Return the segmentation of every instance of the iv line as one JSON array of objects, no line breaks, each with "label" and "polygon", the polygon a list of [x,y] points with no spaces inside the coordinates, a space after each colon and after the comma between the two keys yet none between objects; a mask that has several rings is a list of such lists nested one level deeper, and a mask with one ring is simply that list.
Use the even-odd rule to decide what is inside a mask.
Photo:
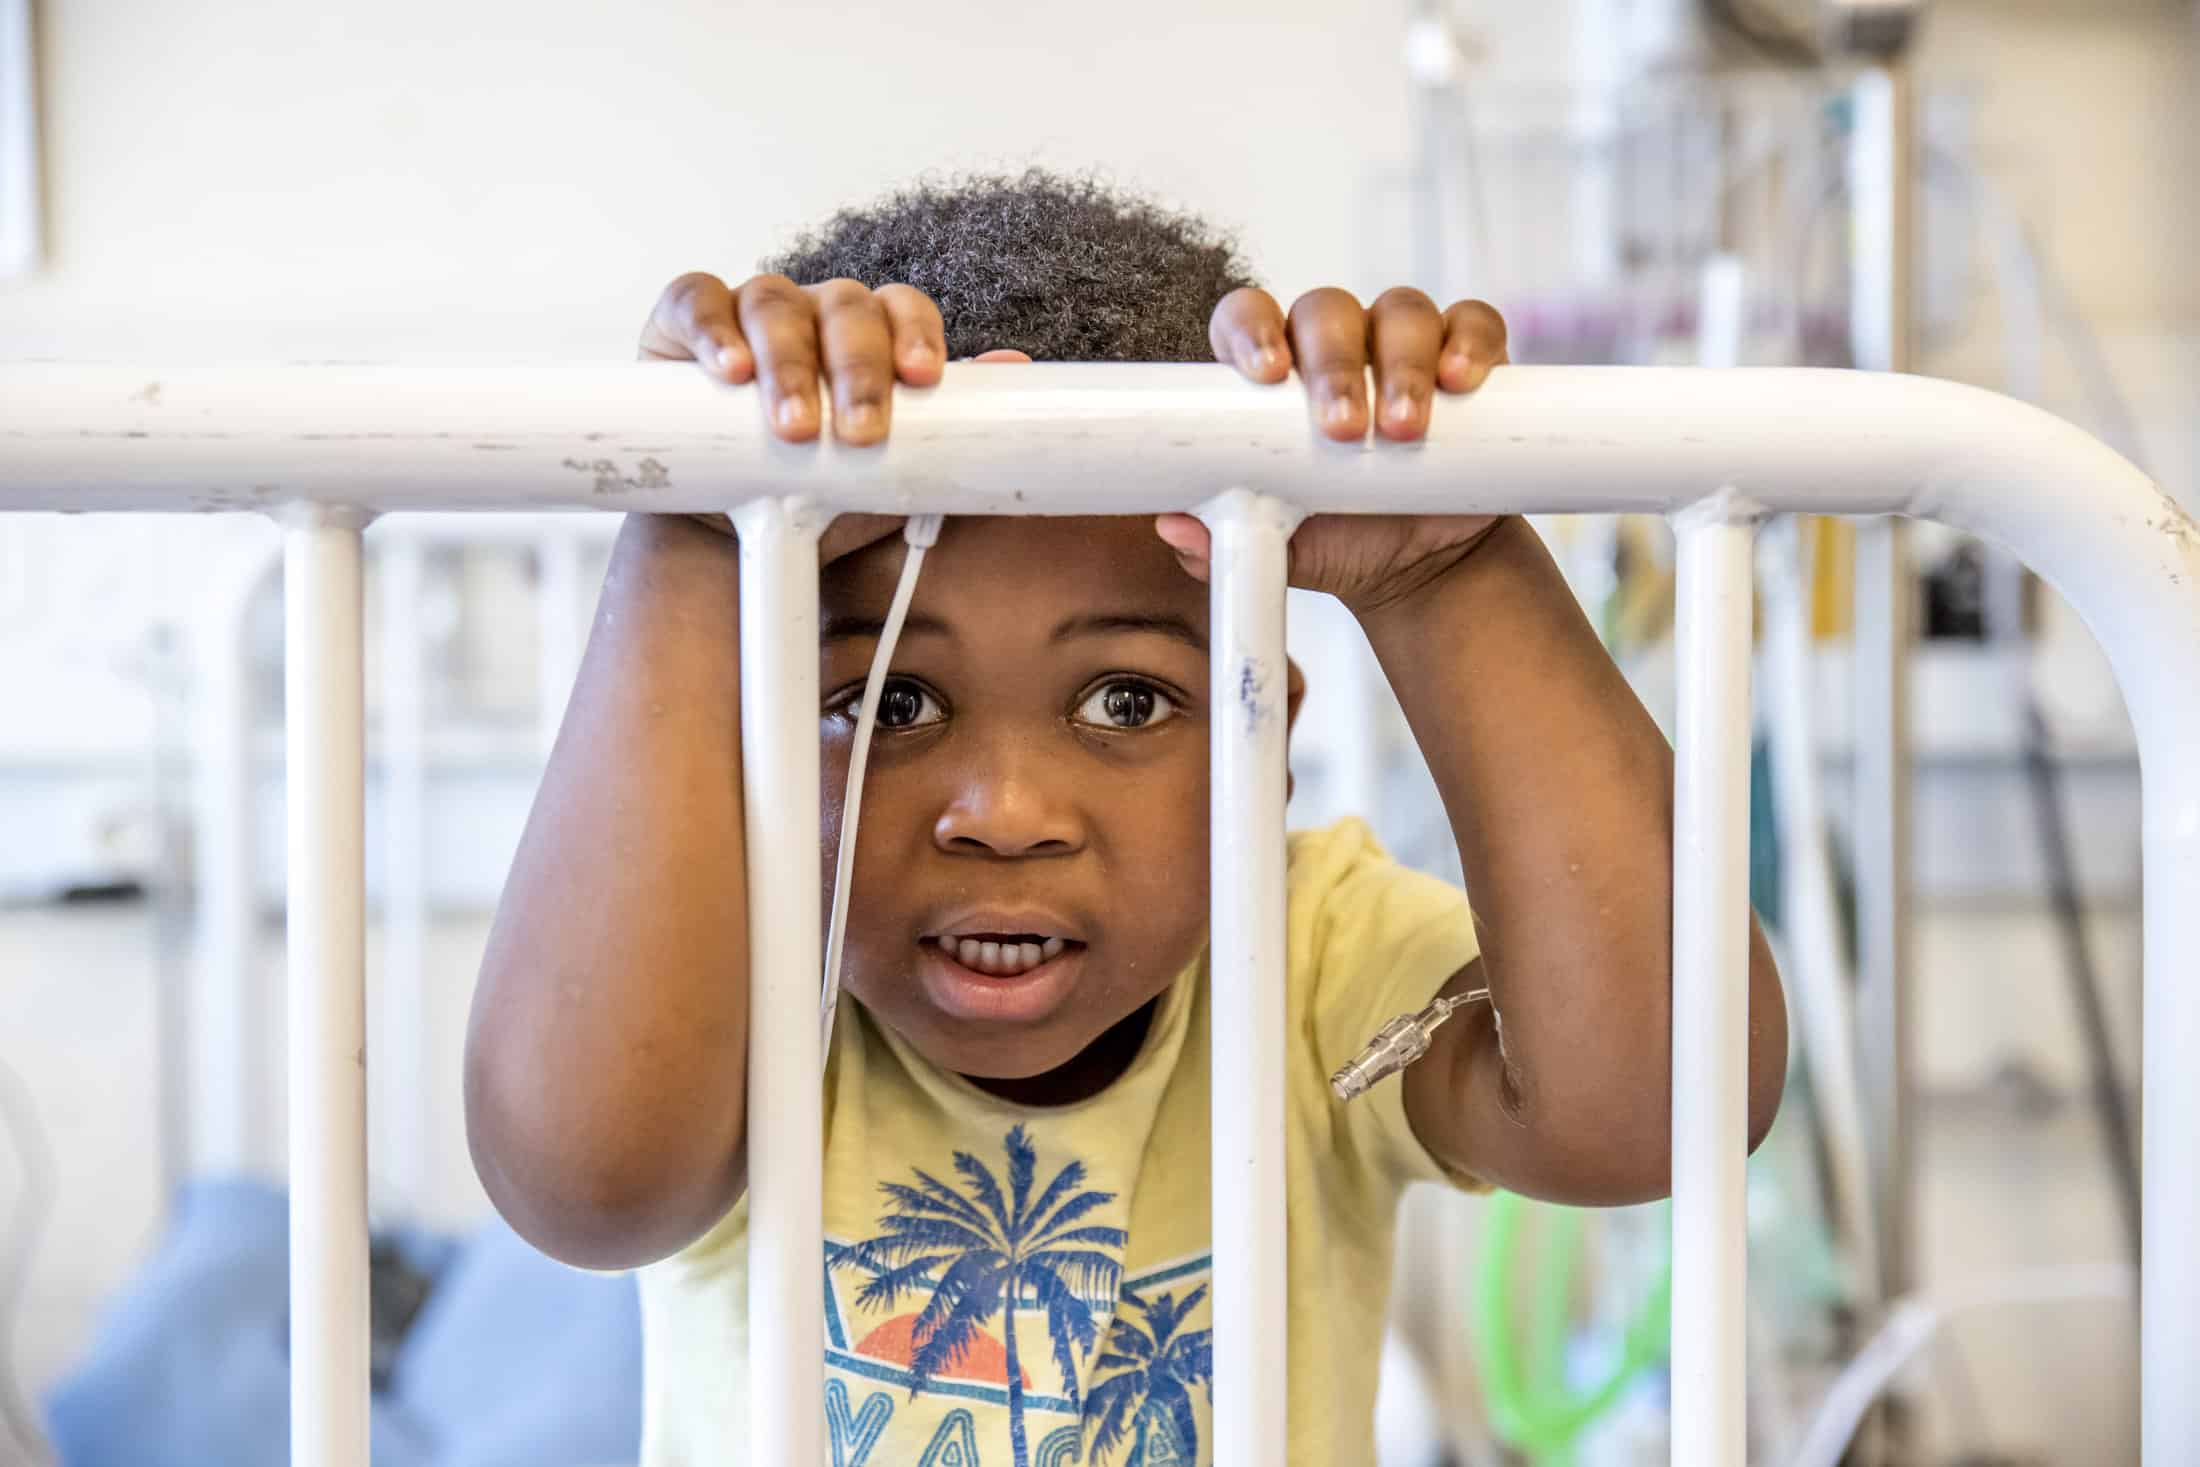
[{"label": "iv line", "polygon": [[930,514],[911,516],[903,527],[906,552],[896,589],[867,677],[846,778],[821,997],[821,1065],[827,1055],[838,1001],[843,950],[864,773],[882,689],[913,595],[926,550],[936,542],[944,516]]},{"label": "iv line", "polygon": [[1484,986],[1449,998],[1440,994],[1419,1012],[1397,1016],[1376,1033],[1359,1055],[1332,1075],[1330,1085],[1340,1101],[1348,1102],[1367,1092],[1374,1084],[1420,1059],[1431,1046],[1434,1031],[1459,1009],[1475,1002],[1489,1002],[1490,990]]}]

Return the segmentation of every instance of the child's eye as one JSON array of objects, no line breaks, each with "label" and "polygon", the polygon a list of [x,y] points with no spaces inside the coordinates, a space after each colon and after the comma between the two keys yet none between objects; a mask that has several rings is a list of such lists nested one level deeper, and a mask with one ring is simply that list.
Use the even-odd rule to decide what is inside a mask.
[{"label": "child's eye", "polygon": [[1075,716],[1079,721],[1104,728],[1129,729],[1150,727],[1176,716],[1176,706],[1168,695],[1150,684],[1120,679],[1103,684],[1094,690],[1079,707]]},{"label": "child's eye", "polygon": [[[945,711],[935,697],[920,684],[906,679],[889,678],[881,687],[876,725],[881,728],[904,729],[937,723],[945,717]],[[860,711],[860,696],[851,711]]]}]

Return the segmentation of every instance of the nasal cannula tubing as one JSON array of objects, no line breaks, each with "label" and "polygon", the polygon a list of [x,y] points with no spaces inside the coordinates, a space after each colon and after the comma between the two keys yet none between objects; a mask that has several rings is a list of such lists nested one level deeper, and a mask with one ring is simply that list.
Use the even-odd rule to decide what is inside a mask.
[{"label": "nasal cannula tubing", "polygon": [[944,519],[940,514],[910,516],[903,529],[907,548],[896,589],[866,680],[845,783],[821,1000],[821,1061],[828,1055],[838,997],[864,772],[882,689],[912,598],[926,550],[936,542]]},{"label": "nasal cannula tubing", "polygon": [[[821,996],[821,1062],[828,1054],[838,998],[864,774],[883,685],[910,606],[926,550],[937,542],[944,516],[933,514],[910,516],[903,529],[907,549],[894,594],[865,683],[845,783]],[[1428,1051],[1434,1031],[1458,1008],[1490,998],[1486,988],[1448,998],[1440,996],[1418,1013],[1398,1016],[1380,1031],[1360,1054],[1330,1080],[1339,1100],[1349,1101],[1383,1078],[1408,1066]]]}]

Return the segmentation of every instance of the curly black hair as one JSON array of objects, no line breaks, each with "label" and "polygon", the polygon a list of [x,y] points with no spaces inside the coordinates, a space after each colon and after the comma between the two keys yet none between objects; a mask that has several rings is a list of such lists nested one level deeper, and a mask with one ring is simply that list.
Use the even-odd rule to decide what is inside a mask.
[{"label": "curly black hair", "polygon": [[982,175],[922,179],[868,206],[842,210],[758,268],[808,284],[849,277],[874,288],[899,281],[923,290],[942,310],[949,358],[966,358],[990,349],[1017,348],[1042,361],[1209,361],[1208,321],[1214,305],[1233,289],[1257,283],[1232,238],[1193,216],[1170,211],[1091,176],[1067,177],[1032,167],[1019,176]]}]

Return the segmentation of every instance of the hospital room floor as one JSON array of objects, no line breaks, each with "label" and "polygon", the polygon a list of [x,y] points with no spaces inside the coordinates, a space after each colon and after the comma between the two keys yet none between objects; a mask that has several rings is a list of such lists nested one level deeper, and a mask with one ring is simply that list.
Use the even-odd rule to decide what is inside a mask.
[{"label": "hospital room floor", "polygon": [[[153,993],[157,975],[151,914],[142,906],[0,911],[0,1061],[17,1071],[47,1133],[58,1175],[54,1209],[37,1243],[21,1318],[5,1322],[20,1380],[34,1397],[70,1366],[90,1335],[101,1299],[125,1281],[157,1232],[161,1194]],[[1923,1139],[1922,1258],[1928,1288],[1961,1291],[2015,1268],[2118,1259],[2117,1218],[2090,1123],[2083,1109],[2065,1104],[2045,1119],[2021,1120],[2008,1108],[1967,1099],[1928,1106]],[[1980,1313],[1955,1329],[1961,1368],[1918,1375],[1931,1390],[1929,1417],[1949,1448],[1991,1448],[2013,1460],[2076,1467],[2137,1462],[2135,1330],[2130,1306],[2089,1303]],[[437,1038],[428,1048],[433,1102],[456,1104],[458,1036],[485,921],[439,923],[430,942]],[[466,1197],[464,1145],[455,1129],[435,1138],[435,1178],[439,1192]],[[0,1226],[13,1211],[23,1179],[12,1153],[0,1153]],[[264,934],[270,965],[279,965],[280,934]],[[281,1091],[280,1067],[266,1078],[272,1094]]]}]

